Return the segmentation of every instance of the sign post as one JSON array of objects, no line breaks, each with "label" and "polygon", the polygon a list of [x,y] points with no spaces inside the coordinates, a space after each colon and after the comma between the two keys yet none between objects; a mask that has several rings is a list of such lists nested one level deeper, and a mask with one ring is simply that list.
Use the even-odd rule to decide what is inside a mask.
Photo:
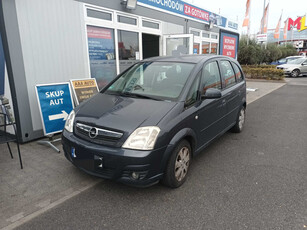
[{"label": "sign post", "polygon": [[64,128],[65,123],[69,113],[73,110],[73,102],[69,85],[69,83],[57,83],[55,84],[50,84],[36,85],[36,91],[40,112],[44,131],[44,135],[49,137],[49,141],[39,141],[38,143],[42,144],[46,144],[54,149],[58,152],[61,151],[55,147],[52,143],[61,139],[52,140],[52,135],[61,132]]},{"label": "sign post", "polygon": [[77,105],[93,96],[97,93],[98,93],[98,88],[95,77],[91,79],[86,79],[74,80],[70,80],[74,95],[74,97],[76,104]]}]

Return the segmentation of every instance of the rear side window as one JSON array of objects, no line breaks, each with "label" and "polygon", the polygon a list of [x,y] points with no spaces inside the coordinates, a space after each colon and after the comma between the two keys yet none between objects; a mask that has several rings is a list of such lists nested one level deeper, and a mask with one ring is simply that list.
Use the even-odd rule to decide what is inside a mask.
[{"label": "rear side window", "polygon": [[243,80],[243,76],[238,66],[234,63],[232,63],[235,73],[235,77],[237,81],[237,82],[241,82]]},{"label": "rear side window", "polygon": [[221,66],[220,64],[222,79],[224,80],[225,88],[228,88],[236,84],[236,81],[234,72],[229,61],[221,61]]},{"label": "rear side window", "polygon": [[213,62],[211,62],[205,65],[202,71],[202,75],[203,93],[209,88],[212,88],[221,89],[221,81],[220,74],[217,62],[215,61]]}]

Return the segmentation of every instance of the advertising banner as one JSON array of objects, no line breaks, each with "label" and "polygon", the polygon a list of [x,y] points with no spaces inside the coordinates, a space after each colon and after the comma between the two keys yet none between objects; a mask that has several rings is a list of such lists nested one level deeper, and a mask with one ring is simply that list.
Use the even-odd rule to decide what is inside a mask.
[{"label": "advertising banner", "polygon": [[211,22],[211,21],[217,26],[225,28],[226,26],[227,19],[226,18],[206,10],[197,7],[180,0],[137,0],[138,4],[146,7],[153,8],[164,11],[172,12],[172,13],[191,18],[199,20],[203,22]]},{"label": "advertising banner", "polygon": [[71,84],[74,94],[75,100],[77,105],[84,101],[88,99],[97,93],[98,93],[98,87],[95,79],[83,79],[79,80],[70,80]]},{"label": "advertising banner", "polygon": [[237,58],[238,45],[239,39],[239,35],[234,33],[224,32],[226,31],[220,31],[220,46],[219,50],[220,50],[219,54],[222,55],[234,58]]},{"label": "advertising banner", "polygon": [[45,135],[57,133],[61,132],[64,128],[65,123],[67,118],[69,114],[73,109],[73,102],[69,85],[69,83],[55,83],[57,84],[52,84],[36,85],[36,92],[39,106]]},{"label": "advertising banner", "polygon": [[90,65],[91,77],[96,79],[98,84],[99,89],[103,88],[106,85],[117,75],[116,72],[115,49],[114,30],[106,28],[91,26],[87,26],[88,46]]},{"label": "advertising banner", "polygon": [[2,39],[0,34],[0,95],[4,95],[4,88],[5,78],[4,80],[5,74],[5,64],[4,53],[2,43]]}]

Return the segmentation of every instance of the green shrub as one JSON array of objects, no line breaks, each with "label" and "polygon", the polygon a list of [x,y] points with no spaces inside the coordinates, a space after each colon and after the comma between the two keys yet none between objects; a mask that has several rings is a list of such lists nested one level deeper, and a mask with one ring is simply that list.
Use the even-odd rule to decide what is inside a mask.
[{"label": "green shrub", "polygon": [[251,79],[257,79],[276,80],[280,80],[284,79],[284,74],[283,70],[277,69],[276,70],[276,66],[258,65],[243,65],[242,67],[243,71],[245,74],[246,78]]}]

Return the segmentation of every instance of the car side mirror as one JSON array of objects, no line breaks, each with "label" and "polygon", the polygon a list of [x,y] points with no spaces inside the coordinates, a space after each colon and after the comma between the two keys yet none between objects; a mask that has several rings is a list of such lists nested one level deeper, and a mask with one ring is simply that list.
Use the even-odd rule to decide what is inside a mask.
[{"label": "car side mirror", "polygon": [[302,63],[301,65],[303,66],[307,66],[307,63]]},{"label": "car side mirror", "polygon": [[221,91],[215,88],[208,88],[205,92],[205,93],[201,95],[202,99],[212,99],[221,98],[222,96]]}]

